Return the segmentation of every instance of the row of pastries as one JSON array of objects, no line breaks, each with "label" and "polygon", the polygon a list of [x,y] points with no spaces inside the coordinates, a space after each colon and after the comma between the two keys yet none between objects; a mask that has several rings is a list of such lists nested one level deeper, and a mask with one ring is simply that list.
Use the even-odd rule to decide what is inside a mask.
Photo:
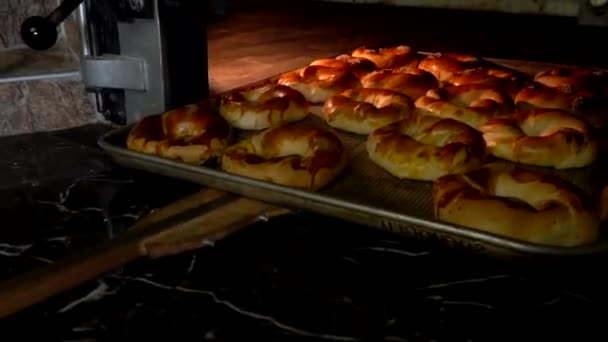
[{"label": "row of pastries", "polygon": [[[432,196],[436,220],[483,230],[526,241],[552,245],[570,246],[590,243],[598,239],[600,216],[583,193],[573,185],[551,175],[517,166],[528,165],[557,169],[575,169],[591,166],[602,152],[601,135],[608,109],[608,74],[601,70],[585,68],[551,68],[530,76],[474,56],[454,53],[421,54],[406,45],[379,49],[361,47],[338,57],[312,61],[309,65],[280,75],[275,81],[251,88],[232,91],[213,99],[144,118],[132,128],[127,139],[128,149],[200,165],[210,158],[219,159],[222,171],[292,187],[317,191],[339,180],[351,156],[341,140],[341,134],[357,135],[365,144],[370,161],[396,178],[434,183]],[[325,125],[313,124],[308,120],[313,106],[318,108]],[[496,158],[509,163],[492,163]],[[249,132],[244,138],[237,132]]]}]

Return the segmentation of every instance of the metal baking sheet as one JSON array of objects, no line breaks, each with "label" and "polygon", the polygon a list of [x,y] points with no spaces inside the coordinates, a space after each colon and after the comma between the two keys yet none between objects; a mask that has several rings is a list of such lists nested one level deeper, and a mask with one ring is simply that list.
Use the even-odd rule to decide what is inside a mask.
[{"label": "metal baking sheet", "polygon": [[[554,247],[525,242],[478,230],[437,221],[433,216],[431,192],[432,182],[400,180],[387,173],[369,160],[365,147],[366,137],[334,130],[347,148],[350,158],[348,166],[331,185],[316,193],[231,174],[224,172],[216,165],[195,166],[164,158],[128,150],[125,141],[132,124],[109,132],[99,139],[99,144],[119,165],[186,180],[210,187],[295,209],[302,209],[391,232],[424,240],[435,240],[447,246],[483,254],[505,257],[538,256],[579,256],[596,254],[608,251],[608,236],[604,233],[596,244],[577,247]],[[544,172],[551,172],[574,183],[585,190],[591,191],[594,170],[590,168],[573,171],[553,171],[541,168]],[[490,60],[499,64],[529,73],[551,66],[546,64],[514,61]],[[234,90],[248,89],[276,81],[276,76]],[[310,111],[314,114],[307,120],[319,120],[320,106],[313,106]],[[529,70],[523,70],[517,64],[527,66]],[[210,98],[211,102],[222,94]],[[236,139],[243,138],[237,134]]]}]

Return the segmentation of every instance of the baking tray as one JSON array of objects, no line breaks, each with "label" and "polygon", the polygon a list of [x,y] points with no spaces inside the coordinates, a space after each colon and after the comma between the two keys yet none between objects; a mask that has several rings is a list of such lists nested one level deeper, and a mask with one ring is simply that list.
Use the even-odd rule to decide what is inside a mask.
[{"label": "baking tray", "polygon": [[[421,240],[435,240],[446,246],[487,255],[505,257],[543,256],[548,257],[568,257],[592,255],[608,251],[608,238],[604,232],[598,241],[591,245],[572,247],[555,247],[525,242],[482,231],[434,220],[431,194],[432,182],[397,179],[370,161],[365,148],[366,137],[335,130],[347,149],[350,157],[349,164],[343,172],[332,184],[318,192],[310,192],[224,172],[213,162],[198,166],[128,150],[125,141],[132,124],[108,132],[99,139],[98,144],[120,165],[170,177],[182,179],[210,187],[290,208],[306,210]],[[554,173],[591,192],[592,186],[588,180],[598,171],[591,168],[572,171],[554,171],[539,167],[543,171]],[[492,59],[486,60],[530,74],[543,68],[557,66],[552,64]],[[276,81],[281,73],[275,76],[237,88],[230,91],[246,90]],[[308,120],[321,120],[318,116],[322,106],[310,106],[312,115]],[[223,94],[218,94],[207,99],[212,102]],[[236,140],[244,136],[237,134]]]}]

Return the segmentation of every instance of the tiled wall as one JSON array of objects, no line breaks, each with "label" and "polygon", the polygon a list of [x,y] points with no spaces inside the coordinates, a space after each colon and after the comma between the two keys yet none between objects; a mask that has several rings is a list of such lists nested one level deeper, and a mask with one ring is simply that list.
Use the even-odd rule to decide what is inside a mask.
[{"label": "tiled wall", "polygon": [[[83,85],[79,80],[50,79],[0,83],[0,136],[11,135],[67,128],[98,121],[93,105],[88,99]],[[77,71],[80,48],[80,39],[75,14],[71,15],[60,30],[59,40],[50,57],[50,53],[34,52],[22,44],[19,31],[21,24],[27,17],[35,15],[45,16],[58,6],[59,0],[0,0],[0,77],[15,73],[29,73],[27,68],[37,67],[35,72],[40,75],[65,69],[71,62]],[[11,60],[15,63],[2,63]],[[25,54],[19,53],[25,50]]]},{"label": "tiled wall", "polygon": [[37,81],[16,82],[0,84],[0,136],[4,136],[42,131],[55,130],[78,126],[98,121],[92,105],[86,96],[83,85],[79,81],[57,80],[41,80]]}]

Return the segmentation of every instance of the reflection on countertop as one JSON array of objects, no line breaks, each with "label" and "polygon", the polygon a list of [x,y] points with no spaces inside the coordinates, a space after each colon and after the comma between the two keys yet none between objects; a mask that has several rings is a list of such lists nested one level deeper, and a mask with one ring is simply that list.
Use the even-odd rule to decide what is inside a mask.
[{"label": "reflection on countertop", "polygon": [[[298,213],[253,225],[211,246],[187,253],[156,259],[141,259],[6,319],[0,323],[0,330],[26,339],[43,334],[47,341],[101,341],[127,338],[232,341],[255,338],[268,340],[391,341],[441,341],[548,339],[560,337],[580,340],[592,335],[606,337],[599,312],[606,304],[606,282],[597,271],[598,264],[581,264],[577,270],[558,264],[556,268],[528,267],[443,249],[438,246],[306,213]],[[0,251],[1,279],[50,263],[74,251],[108,239],[121,233],[145,213],[200,189],[197,185],[118,167],[95,146],[95,138],[110,128],[105,126],[93,125],[65,131],[26,136],[29,148],[48,158],[20,166],[24,175],[47,175],[40,182],[24,181],[12,188],[5,183],[1,201],[5,225],[0,233]],[[1,138],[5,149],[18,149],[22,142],[17,137]]]}]

